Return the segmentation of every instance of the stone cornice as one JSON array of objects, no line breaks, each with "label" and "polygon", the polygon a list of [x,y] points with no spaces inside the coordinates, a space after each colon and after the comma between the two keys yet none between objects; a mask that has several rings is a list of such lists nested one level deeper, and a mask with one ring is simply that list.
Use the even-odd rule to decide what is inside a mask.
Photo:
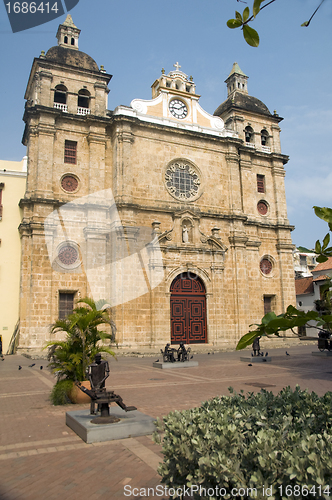
[{"label": "stone cornice", "polygon": [[279,242],[276,245],[277,250],[280,251],[284,251],[293,252],[294,248],[294,244],[293,243]]}]

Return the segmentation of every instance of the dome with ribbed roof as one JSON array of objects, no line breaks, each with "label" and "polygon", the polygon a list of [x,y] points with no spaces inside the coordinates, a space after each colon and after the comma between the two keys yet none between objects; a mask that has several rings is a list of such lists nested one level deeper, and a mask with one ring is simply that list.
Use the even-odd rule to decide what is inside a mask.
[{"label": "dome with ribbed roof", "polygon": [[227,100],[222,103],[216,110],[214,113],[215,116],[221,116],[227,111],[232,108],[236,108],[251,112],[265,115],[272,116],[268,108],[263,102],[256,98],[242,92],[235,92],[230,95]]},{"label": "dome with ribbed roof", "polygon": [[45,58],[53,62],[87,70],[95,71],[99,71],[98,66],[94,59],[85,53],[78,50],[78,41],[81,30],[76,27],[70,14],[68,14],[65,21],[59,25],[56,37],[58,40],[58,46],[55,46],[49,49]]},{"label": "dome with ribbed roof", "polygon": [[227,85],[228,94],[228,98],[218,107],[214,113],[215,116],[222,116],[227,111],[232,108],[234,108],[265,115],[272,116],[266,105],[258,99],[249,95],[247,85],[248,76],[241,70],[237,62],[235,62],[229,75],[225,81]]},{"label": "dome with ribbed roof", "polygon": [[60,64],[64,64],[75,67],[89,70],[94,71],[100,71],[97,64],[92,57],[83,52],[69,48],[61,46],[55,46],[50,48],[46,54],[46,59]]}]

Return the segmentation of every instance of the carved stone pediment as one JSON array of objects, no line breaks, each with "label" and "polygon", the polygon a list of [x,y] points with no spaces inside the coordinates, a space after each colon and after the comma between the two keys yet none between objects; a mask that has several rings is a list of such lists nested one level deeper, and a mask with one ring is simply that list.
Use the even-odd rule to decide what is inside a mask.
[{"label": "carved stone pediment", "polygon": [[200,217],[195,214],[195,212],[188,210],[182,210],[184,211],[174,212],[173,215],[173,220],[186,218],[190,218],[194,220],[200,220]]}]

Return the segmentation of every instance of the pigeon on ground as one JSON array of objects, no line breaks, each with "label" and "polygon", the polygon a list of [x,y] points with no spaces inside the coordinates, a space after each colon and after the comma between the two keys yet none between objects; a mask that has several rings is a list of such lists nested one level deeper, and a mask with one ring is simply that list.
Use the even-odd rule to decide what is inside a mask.
[{"label": "pigeon on ground", "polygon": [[192,359],[193,359],[193,355],[189,358]]},{"label": "pigeon on ground", "polygon": [[291,355],[286,351],[286,355],[289,356]]},{"label": "pigeon on ground", "polygon": [[34,363],[30,365],[28,366],[31,367],[35,366],[35,363]]},{"label": "pigeon on ground", "polygon": [[248,364],[248,366],[252,366],[252,364]]},{"label": "pigeon on ground", "polygon": [[19,365],[18,370],[21,370],[22,368],[23,367]]},{"label": "pigeon on ground", "polygon": [[208,352],[208,355],[210,355],[210,352]]},{"label": "pigeon on ground", "polygon": [[40,370],[44,369],[43,368],[43,366],[40,366]]}]

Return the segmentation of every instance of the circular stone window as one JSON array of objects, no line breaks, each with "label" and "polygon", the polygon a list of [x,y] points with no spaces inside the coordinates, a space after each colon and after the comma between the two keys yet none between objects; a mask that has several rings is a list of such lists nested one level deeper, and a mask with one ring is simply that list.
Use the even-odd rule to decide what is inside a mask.
[{"label": "circular stone window", "polygon": [[266,215],[268,212],[268,205],[265,201],[261,200],[257,203],[257,209],[260,215]]},{"label": "circular stone window", "polygon": [[196,167],[187,161],[183,160],[177,160],[168,165],[166,169],[164,178],[166,187],[169,193],[175,198],[179,200],[192,201],[198,197],[201,182],[199,173]]},{"label": "circular stone window", "polygon": [[69,268],[77,267],[80,263],[79,254],[78,249],[73,244],[69,243],[66,243],[60,247],[58,251],[58,255],[57,258],[59,263],[62,267]]},{"label": "circular stone window", "polygon": [[61,186],[63,190],[69,193],[73,193],[73,192],[77,191],[78,187],[78,179],[73,175],[71,175],[67,174],[63,176],[61,180]]},{"label": "circular stone window", "polygon": [[273,266],[272,262],[269,258],[265,257],[260,261],[260,269],[263,274],[267,276],[269,276],[272,272]]}]

